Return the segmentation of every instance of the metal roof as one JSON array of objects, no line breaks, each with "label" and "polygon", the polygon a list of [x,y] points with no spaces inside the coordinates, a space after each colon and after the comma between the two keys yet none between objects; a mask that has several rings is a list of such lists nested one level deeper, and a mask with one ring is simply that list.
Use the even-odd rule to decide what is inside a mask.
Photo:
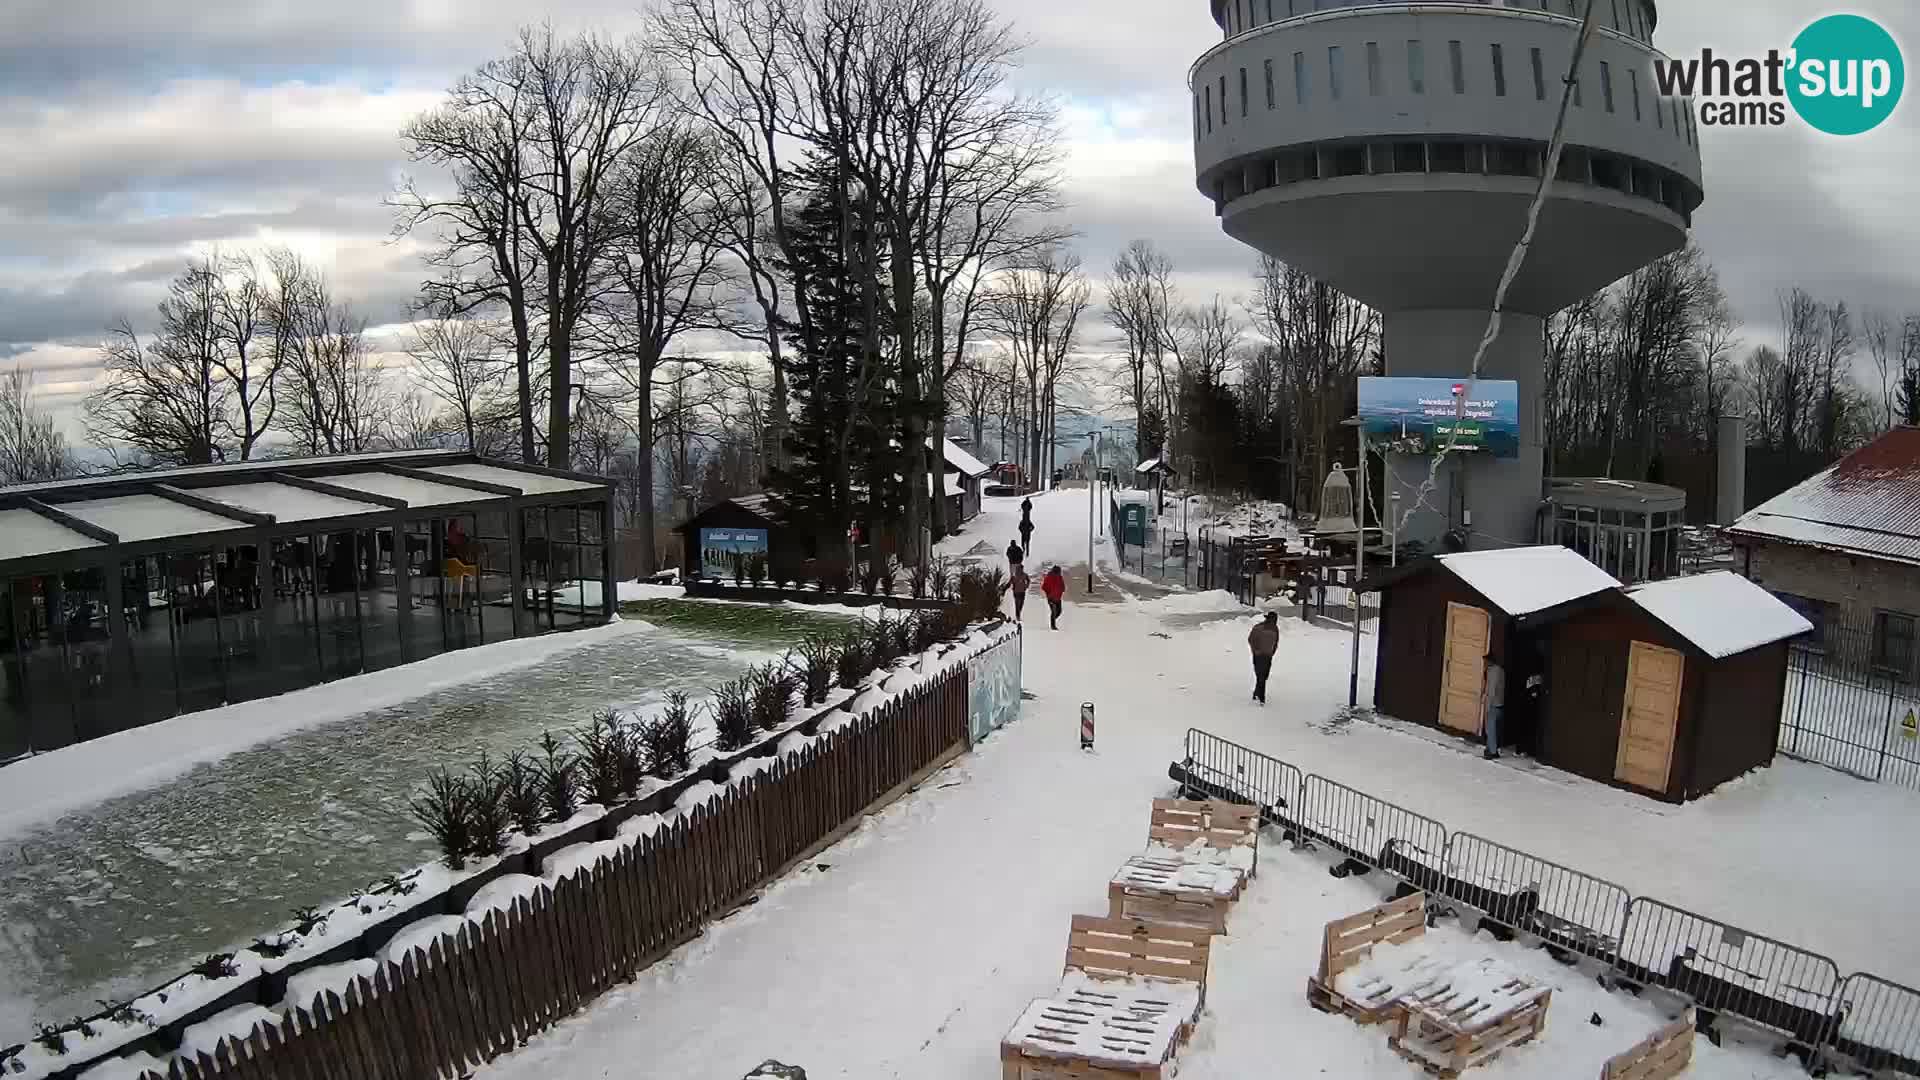
[{"label": "metal roof", "polygon": [[950,465],[969,477],[981,476],[990,471],[989,467],[959,446],[951,439],[943,439],[942,453],[946,464]]},{"label": "metal roof", "polygon": [[1558,505],[1587,508],[1632,509],[1653,512],[1684,510],[1687,494],[1683,489],[1644,481],[1625,481],[1599,477],[1556,477],[1551,480],[1551,500]]},{"label": "metal roof", "polygon": [[17,559],[100,546],[101,542],[76,532],[30,509],[18,508],[0,510],[0,560]]},{"label": "metal roof", "polygon": [[1812,546],[1893,561],[1920,564],[1920,428],[1898,427],[1814,476],[1750,510],[1727,528],[1730,536]]}]

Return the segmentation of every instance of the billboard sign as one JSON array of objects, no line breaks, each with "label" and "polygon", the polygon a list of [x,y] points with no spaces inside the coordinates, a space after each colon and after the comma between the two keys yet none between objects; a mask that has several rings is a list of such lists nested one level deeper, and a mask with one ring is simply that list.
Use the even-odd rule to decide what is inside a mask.
[{"label": "billboard sign", "polygon": [[769,549],[768,530],[744,528],[701,528],[699,532],[701,575],[706,578],[729,580],[746,576],[747,560],[754,556],[766,556]]},{"label": "billboard sign", "polygon": [[1503,458],[1518,457],[1520,438],[1517,382],[1483,379],[1470,383],[1465,379],[1402,377],[1363,377],[1358,380],[1358,412],[1370,444],[1389,452],[1417,455],[1437,453],[1452,440],[1454,451],[1468,451]]},{"label": "billboard sign", "polygon": [[970,744],[977,744],[993,731],[1018,717],[1022,700],[1021,674],[1022,638],[1015,634],[966,660]]}]

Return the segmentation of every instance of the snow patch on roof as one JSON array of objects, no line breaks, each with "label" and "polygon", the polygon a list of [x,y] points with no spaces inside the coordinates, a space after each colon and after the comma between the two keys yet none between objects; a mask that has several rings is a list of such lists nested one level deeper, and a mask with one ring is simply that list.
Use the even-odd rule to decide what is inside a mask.
[{"label": "snow patch on roof", "polygon": [[950,439],[943,439],[942,451],[945,461],[969,477],[981,476],[990,471],[989,467],[960,447]]},{"label": "snow patch on roof", "polygon": [[1627,596],[1654,617],[1715,659],[1727,657],[1811,631],[1813,626],[1806,619],[1764,589],[1728,570],[1646,583],[1627,590]]},{"label": "snow patch on roof", "polygon": [[1525,615],[1606,590],[1619,588],[1621,583],[1592,563],[1563,546],[1547,545],[1460,553],[1439,556],[1444,567],[1511,616]]}]

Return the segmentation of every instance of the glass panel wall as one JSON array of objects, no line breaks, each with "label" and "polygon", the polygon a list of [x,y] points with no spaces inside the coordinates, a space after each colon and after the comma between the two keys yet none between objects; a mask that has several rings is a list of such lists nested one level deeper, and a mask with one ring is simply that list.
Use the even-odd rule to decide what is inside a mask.
[{"label": "glass panel wall", "polygon": [[554,627],[561,629],[576,627],[581,623],[580,609],[582,596],[579,515],[577,507],[569,506],[546,507],[547,529],[549,538],[550,572],[553,594],[551,603]]},{"label": "glass panel wall", "polygon": [[137,726],[174,716],[177,706],[173,667],[172,636],[168,622],[162,561],[152,556],[123,561],[120,566],[122,618],[125,624],[127,642],[118,696],[119,726]]},{"label": "glass panel wall", "polygon": [[522,547],[521,558],[525,595],[525,608],[531,632],[541,632],[554,627],[553,608],[552,546],[548,537],[546,507],[529,507],[522,510]]},{"label": "glass panel wall", "polygon": [[317,598],[314,586],[315,542],[312,536],[276,537],[271,543],[271,578],[275,603],[274,634],[274,661],[289,689],[312,684],[319,679],[321,668]]},{"label": "glass panel wall", "polygon": [[406,637],[411,628],[405,625],[411,613],[403,611],[400,603],[393,530],[390,526],[356,531],[360,588],[365,670],[371,671],[395,666],[407,662]]},{"label": "glass panel wall", "polygon": [[117,709],[111,671],[112,631],[106,592],[106,570],[96,567],[62,573],[60,632],[63,643],[63,675],[73,702],[73,737],[75,741],[95,738],[132,725],[131,721],[121,718]]},{"label": "glass panel wall", "polygon": [[216,554],[220,632],[226,665],[227,701],[236,702],[277,694],[299,684],[290,680],[278,664],[275,653],[277,630],[268,620],[266,596],[261,587],[261,559],[259,546],[250,544],[225,549]]},{"label": "glass panel wall", "polygon": [[407,521],[401,529],[402,561],[396,572],[408,575],[409,583],[407,653],[414,660],[436,655],[448,648],[444,623],[443,577],[437,519]]},{"label": "glass panel wall", "polygon": [[464,648],[482,642],[486,616],[485,578],[483,572],[486,551],[476,536],[478,523],[474,514],[457,514],[434,521],[441,542],[440,583],[443,616],[441,626],[446,650]]},{"label": "glass panel wall", "polygon": [[359,619],[360,599],[356,569],[358,543],[353,529],[314,536],[315,569],[314,575],[317,591],[317,618],[323,678],[337,678],[359,673],[363,668]]},{"label": "glass panel wall", "polygon": [[172,637],[179,711],[186,712],[221,706],[226,700],[225,675],[213,552],[173,555],[166,559],[168,582],[167,604]]},{"label": "glass panel wall", "polygon": [[41,751],[67,745],[75,740],[73,704],[64,672],[65,662],[57,625],[61,608],[59,579],[51,575],[18,576],[7,583],[6,614],[9,649],[3,656],[4,704],[0,704],[0,758],[30,751]]}]

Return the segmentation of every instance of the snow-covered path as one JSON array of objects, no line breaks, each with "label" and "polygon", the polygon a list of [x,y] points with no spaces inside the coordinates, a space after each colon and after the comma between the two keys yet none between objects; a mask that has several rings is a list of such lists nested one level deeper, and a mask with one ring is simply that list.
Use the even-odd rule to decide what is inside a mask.
[{"label": "snow-covered path", "polygon": [[[484,1073],[491,1080],[648,1076],[736,1078],[769,1057],[805,1066],[810,1077],[978,1077],[996,1074],[996,1043],[1022,1007],[1054,985],[1070,914],[1105,910],[1104,882],[1142,843],[1150,798],[1171,789],[1164,772],[1191,724],[1443,820],[1698,910],[1829,952],[1845,971],[1860,966],[1908,983],[1920,978],[1920,943],[1882,930],[1900,924],[1920,868],[1896,858],[1920,797],[1786,761],[1692,807],[1669,807],[1522,762],[1487,763],[1425,733],[1363,723],[1325,732],[1322,723],[1345,700],[1348,638],[1288,621],[1269,708],[1247,702],[1243,616],[1218,595],[1133,601],[1105,584],[1083,605],[1076,584],[1059,634],[1029,618],[1023,681],[1033,697],[1019,720],[675,956]],[[1219,953],[1209,1017],[1180,1066],[1191,1077],[1415,1075],[1369,1032],[1308,1010],[1299,989],[1315,958],[1319,925],[1381,899],[1361,881],[1330,879],[1319,860],[1275,845]],[[1601,1058],[1643,1037],[1657,1021],[1649,1006],[1598,991],[1589,979],[1514,947],[1501,955],[1558,986],[1548,1040],[1500,1059],[1486,1074],[1545,1078],[1597,1073]],[[1085,562],[1084,489],[1035,499],[1037,561]],[[1724,1079],[1796,1075],[1792,1064],[1702,1045],[1692,1075]],[[990,500],[990,517],[950,544],[1003,550],[1019,501]],[[1097,703],[1097,751],[1078,750],[1077,715],[1083,699]],[[1371,649],[1366,650],[1361,695],[1370,697]]]}]

